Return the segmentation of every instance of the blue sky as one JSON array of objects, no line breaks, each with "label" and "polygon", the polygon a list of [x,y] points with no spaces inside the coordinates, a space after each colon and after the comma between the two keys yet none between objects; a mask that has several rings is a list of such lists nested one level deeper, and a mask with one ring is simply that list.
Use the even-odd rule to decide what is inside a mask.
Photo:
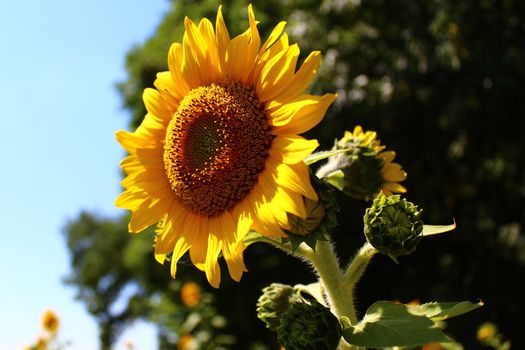
[{"label": "blue sky", "polygon": [[[113,84],[125,78],[125,54],[129,48],[144,41],[152,33],[169,6],[168,0],[118,0],[106,1],[28,0],[30,1],[0,1],[0,119],[1,125],[0,148],[0,217],[2,225],[0,232],[2,246],[0,254],[0,349],[20,349],[36,340],[40,332],[40,317],[47,308],[55,310],[61,319],[60,339],[73,342],[69,349],[93,350],[97,348],[96,325],[79,302],[75,302],[73,289],[63,285],[62,279],[70,270],[62,230],[68,219],[74,219],[82,208],[107,216],[115,216],[121,213],[112,204],[120,189],[118,163],[124,154],[114,139],[114,130],[126,128],[128,118]],[[124,349],[124,341],[132,341],[137,349],[146,350],[156,348],[152,329],[143,325],[136,325],[122,337],[116,349]]]}]

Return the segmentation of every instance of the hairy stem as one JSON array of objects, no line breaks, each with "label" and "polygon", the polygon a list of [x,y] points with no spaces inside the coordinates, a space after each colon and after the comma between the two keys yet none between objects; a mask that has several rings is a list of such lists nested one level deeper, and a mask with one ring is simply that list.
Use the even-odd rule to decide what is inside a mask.
[{"label": "hairy stem", "polygon": [[318,240],[314,251],[303,243],[296,252],[310,261],[316,270],[324,287],[331,306],[331,311],[337,316],[346,316],[352,320],[356,320],[356,315],[351,294],[346,290],[342,288],[343,278],[343,274],[332,246],[331,242]]},{"label": "hairy stem", "polygon": [[[348,293],[351,293],[349,298],[353,300],[354,296],[353,294],[355,290],[356,285],[364,273],[368,265],[372,258],[377,252],[375,248],[367,242],[366,242],[358,252],[353,259],[347,268],[343,276],[341,288]],[[357,316],[353,319],[349,317],[351,324],[354,325],[357,323]]]}]

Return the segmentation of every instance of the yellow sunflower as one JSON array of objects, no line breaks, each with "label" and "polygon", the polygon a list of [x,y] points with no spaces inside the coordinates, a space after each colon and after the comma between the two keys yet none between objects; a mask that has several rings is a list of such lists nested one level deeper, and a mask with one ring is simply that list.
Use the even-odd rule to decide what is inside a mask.
[{"label": "yellow sunflower", "polygon": [[374,131],[364,131],[362,127],[358,125],[355,127],[353,132],[345,131],[344,137],[339,142],[341,143],[342,147],[349,142],[353,142],[359,147],[365,147],[371,149],[376,153],[375,157],[382,160],[382,166],[380,171],[380,175],[382,182],[377,192],[381,191],[387,195],[391,195],[394,193],[406,193],[406,188],[398,183],[403,181],[407,178],[407,174],[399,164],[393,162],[396,155],[395,151],[383,151],[385,148],[377,137],[377,133]]},{"label": "yellow sunflower", "polygon": [[162,264],[171,253],[171,275],[175,277],[178,259],[188,251],[193,265],[205,272],[210,285],[219,287],[221,275],[217,259],[222,251],[232,278],[238,282],[246,269],[243,262],[243,239],[251,228],[266,236],[284,236],[282,229],[289,229],[288,212],[300,217],[306,217],[303,196],[317,201],[317,195],[310,182],[308,169],[302,160],[318,146],[318,142],[297,136],[318,124],[335,98],[334,94],[316,96],[303,93],[314,77],[320,63],[320,52],[312,52],[296,71],[299,49],[297,44],[289,45],[287,34],[283,32],[286,22],[278,23],[262,46],[253,10],[248,6],[249,28],[231,40],[219,6],[215,28],[208,19],[202,19],[198,25],[186,17],[183,41],[172,45],[168,55],[169,71],[159,73],[154,84],[157,89],[146,89],[143,98],[148,113],[135,132],[117,131],[117,141],[131,154],[120,163],[127,176],[121,183],[125,190],[116,201],[116,206],[131,210],[130,232],[138,232],[159,222],[155,244],[155,257]]}]

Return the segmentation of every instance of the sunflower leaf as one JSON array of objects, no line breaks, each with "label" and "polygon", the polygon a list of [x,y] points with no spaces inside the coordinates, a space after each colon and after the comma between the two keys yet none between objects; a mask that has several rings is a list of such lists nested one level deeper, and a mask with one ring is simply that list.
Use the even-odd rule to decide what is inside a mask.
[{"label": "sunflower leaf", "polygon": [[341,317],[341,321],[343,328],[343,338],[350,344],[359,346],[375,348],[385,348],[398,346],[411,347],[420,346],[430,342],[443,343],[447,343],[452,341],[436,324],[432,319],[424,315],[417,315],[410,312],[409,307],[402,304],[396,304],[386,301],[379,301],[370,306],[363,319],[357,325],[352,326],[347,317]]},{"label": "sunflower leaf", "polygon": [[454,222],[453,224],[449,225],[424,225],[423,228],[422,235],[425,236],[435,235],[447,232],[455,229],[456,227],[456,223]]},{"label": "sunflower leaf", "polygon": [[413,314],[419,315],[423,315],[435,321],[442,321],[471,311],[483,306],[483,302],[479,300],[476,304],[468,301],[464,301],[462,302],[432,302],[419,305],[415,306],[409,306],[409,312]]},{"label": "sunflower leaf", "polygon": [[347,152],[353,150],[353,148],[348,148],[344,149],[326,151],[322,151],[311,154],[304,159],[304,163],[307,165],[310,165],[315,163],[321,160],[323,160],[331,156]]}]

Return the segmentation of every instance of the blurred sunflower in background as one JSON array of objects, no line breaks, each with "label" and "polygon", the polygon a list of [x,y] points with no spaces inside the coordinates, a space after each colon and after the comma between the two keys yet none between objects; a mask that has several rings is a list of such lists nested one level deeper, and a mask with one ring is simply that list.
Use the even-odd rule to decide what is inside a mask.
[{"label": "blurred sunflower in background", "polygon": [[158,222],[154,256],[162,264],[169,255],[171,260],[171,275],[175,277],[178,259],[188,251],[193,264],[205,273],[210,284],[219,287],[221,276],[217,259],[222,251],[232,278],[238,282],[246,269],[243,260],[243,239],[251,228],[266,236],[284,236],[283,229],[291,228],[287,213],[306,218],[303,196],[317,201],[317,195],[310,182],[309,171],[303,161],[318,145],[317,140],[308,140],[298,135],[307,131],[319,123],[336,96],[332,94],[316,96],[303,93],[314,77],[320,64],[320,52],[312,52],[296,71],[300,51],[297,44],[289,45],[287,34],[283,32],[286,22],[279,22],[262,46],[253,10],[248,6],[249,29],[231,40],[219,6],[215,26],[206,18],[196,24],[186,17],[183,41],[172,45],[168,55],[169,71],[159,73],[154,84],[156,89],[146,89],[143,98],[148,113],[135,132],[117,131],[117,141],[131,154],[120,163],[127,176],[121,184],[125,189],[116,201],[116,206],[131,210],[129,232],[139,232]]}]

